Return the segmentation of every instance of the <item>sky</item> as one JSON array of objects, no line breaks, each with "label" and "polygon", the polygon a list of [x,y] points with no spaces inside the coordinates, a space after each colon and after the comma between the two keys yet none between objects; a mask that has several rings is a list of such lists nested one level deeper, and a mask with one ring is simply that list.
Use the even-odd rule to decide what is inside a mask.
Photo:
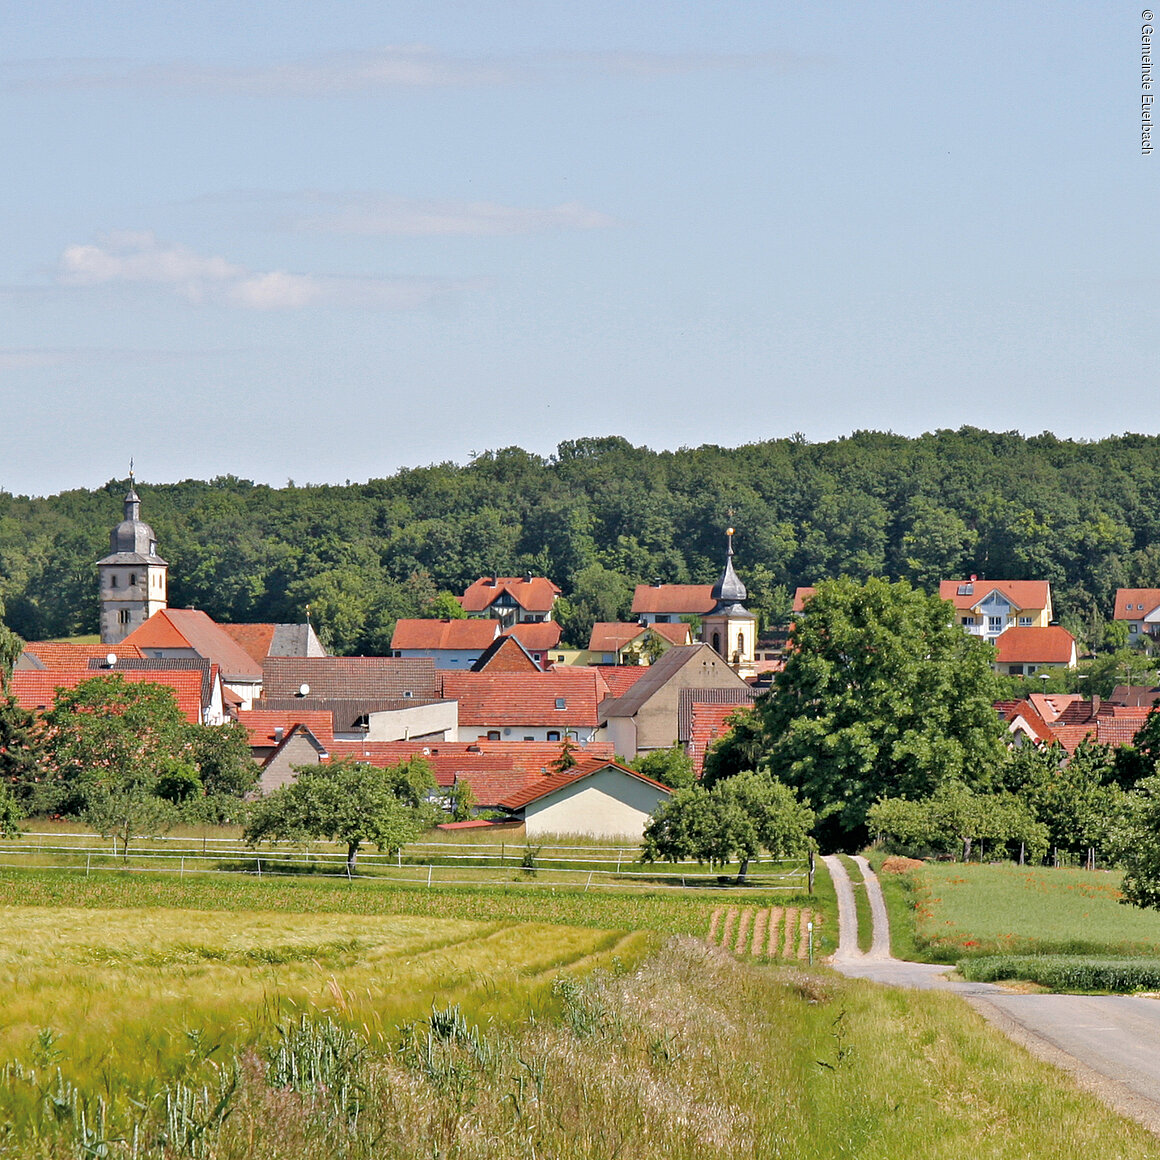
[{"label": "sky", "polygon": [[572,4],[509,0],[0,0],[0,490],[39,496],[125,477],[130,458],[148,483],[231,474],[271,484],[359,481],[513,445],[549,456],[561,440],[614,433],[653,448],[746,443],[798,433],[819,442],[865,428],[910,434],[963,425],[1082,438],[1160,430],[1157,346],[1160,157],[1141,152],[1142,5],[1117,0],[1029,3],[587,0]]}]

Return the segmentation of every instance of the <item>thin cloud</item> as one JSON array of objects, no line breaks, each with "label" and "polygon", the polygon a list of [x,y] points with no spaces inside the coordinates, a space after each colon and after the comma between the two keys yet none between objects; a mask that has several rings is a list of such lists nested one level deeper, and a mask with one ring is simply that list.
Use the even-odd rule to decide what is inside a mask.
[{"label": "thin cloud", "polygon": [[593,76],[659,77],[692,72],[758,69],[788,70],[799,67],[809,59],[790,52],[736,53],[549,52],[523,56],[456,57],[423,45],[386,47],[368,51],[331,53],[298,60],[248,66],[207,65],[179,61],[146,65],[120,59],[21,61],[0,62],[0,86],[9,90],[57,88],[145,88],[153,90],[186,90],[239,95],[324,97],[366,94],[397,89],[499,86],[520,83],[568,81]]},{"label": "thin cloud", "polygon": [[68,246],[62,254],[56,272],[56,284],[76,289],[113,285],[161,286],[191,304],[222,304],[252,310],[297,310],[317,306],[347,306],[377,309],[414,309],[449,291],[466,288],[467,284],[437,279],[383,279],[295,274],[284,271],[254,271],[221,257],[202,255],[180,244],[162,242],[149,232],[121,232],[104,235],[97,243]]},{"label": "thin cloud", "polygon": [[308,194],[310,207],[289,218],[289,227],[300,232],[322,232],[369,236],[507,236],[567,230],[590,230],[611,228],[620,224],[615,218],[573,201],[545,208],[509,206],[490,202],[464,202],[448,200],[395,198],[369,194],[359,195]]}]

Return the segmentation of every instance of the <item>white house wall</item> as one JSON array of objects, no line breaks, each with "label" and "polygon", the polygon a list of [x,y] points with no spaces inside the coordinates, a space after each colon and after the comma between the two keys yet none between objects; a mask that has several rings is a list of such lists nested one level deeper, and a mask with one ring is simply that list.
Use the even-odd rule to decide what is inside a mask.
[{"label": "white house wall", "polygon": [[609,768],[566,787],[524,808],[525,832],[529,838],[549,834],[578,834],[591,837],[622,838],[639,841],[652,813],[669,795],[662,790]]},{"label": "white house wall", "polygon": [[366,736],[366,740],[380,742],[406,740],[417,737],[428,737],[440,733],[445,741],[458,741],[458,702],[452,700],[417,705],[399,709],[371,713],[368,718],[369,726]]}]

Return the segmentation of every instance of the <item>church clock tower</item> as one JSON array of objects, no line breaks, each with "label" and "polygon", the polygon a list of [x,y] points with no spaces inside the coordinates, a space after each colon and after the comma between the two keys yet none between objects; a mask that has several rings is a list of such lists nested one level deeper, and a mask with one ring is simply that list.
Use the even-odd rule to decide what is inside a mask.
[{"label": "church clock tower", "polygon": [[100,632],[101,644],[116,645],[155,613],[167,607],[167,562],[158,556],[156,538],[152,528],[140,520],[140,501],[131,475],[129,490],[124,500],[124,519],[110,534],[110,554],[97,562],[99,578]]},{"label": "church clock tower", "polygon": [[734,570],[732,539],[735,530],[729,527],[727,535],[727,551],[725,567],[711,594],[716,603],[714,609],[701,617],[701,640],[709,645],[743,678],[755,676],[756,617],[743,606],[748,592]]}]

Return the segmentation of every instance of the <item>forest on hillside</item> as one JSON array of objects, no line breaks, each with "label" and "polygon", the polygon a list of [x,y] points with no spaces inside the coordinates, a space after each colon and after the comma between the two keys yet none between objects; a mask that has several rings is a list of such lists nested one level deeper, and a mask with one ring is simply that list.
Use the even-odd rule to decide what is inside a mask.
[{"label": "forest on hillside", "polygon": [[[783,623],[794,587],[837,576],[902,578],[931,591],[942,577],[1043,578],[1052,581],[1057,617],[1083,640],[1098,643],[1118,586],[1160,586],[1160,437],[1131,434],[1088,442],[961,428],[908,437],[870,431],[815,444],[798,435],[730,449],[714,446],[657,452],[614,436],[566,441],[548,458],[513,447],[482,453],[466,464],[440,463],[357,484],[265,486],[232,476],[154,485],[138,481],[142,517],[156,529],[160,554],[170,563],[170,605],[202,609],[220,621],[300,622],[307,614],[336,653],[380,653],[387,650],[396,617],[421,615],[440,590],[459,592],[480,575],[532,572],[555,579],[566,595],[561,610],[567,638],[584,645],[591,621],[626,616],[634,584],[651,581],[711,582],[722,568],[726,525],[736,526],[735,564],[766,624]],[[114,480],[99,488],[34,499],[0,492],[0,617],[26,640],[96,632],[96,560],[107,552],[109,531],[120,520],[127,480]]]}]

